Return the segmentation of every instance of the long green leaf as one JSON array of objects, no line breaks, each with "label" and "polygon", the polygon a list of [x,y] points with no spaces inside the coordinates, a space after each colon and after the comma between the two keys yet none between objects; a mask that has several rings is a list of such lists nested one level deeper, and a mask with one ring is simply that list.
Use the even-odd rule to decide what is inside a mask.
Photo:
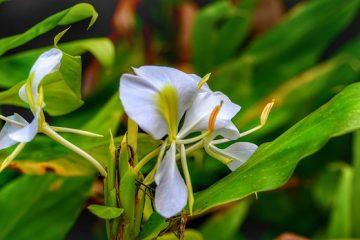
[{"label": "long green leaf", "polygon": [[195,195],[194,211],[198,213],[202,212],[209,208],[228,202],[240,199],[250,194],[262,191],[274,189],[282,185],[288,180],[296,165],[300,160],[318,150],[331,138],[354,130],[360,127],[360,83],[356,83],[348,87],[339,94],[328,103],[298,123],[275,140],[269,143],[261,145],[258,149],[245,165],[235,171],[205,190]]},{"label": "long green leaf", "polygon": [[1,210],[0,219],[0,240],[12,239],[14,240],[33,239],[36,235],[36,239],[43,240],[53,239],[54,240],[60,240],[64,239],[82,209],[83,205],[89,194],[89,190],[93,178],[85,177],[67,178],[59,177],[49,174],[41,177],[35,176],[24,176],[15,180],[10,183],[0,191],[0,206]]},{"label": "long green leaf", "polygon": [[352,204],[351,202],[352,208],[352,237],[359,238],[360,238],[360,229],[357,224],[360,223],[360,204],[359,206],[360,198],[360,131],[356,131],[354,134],[353,145],[353,160],[354,176],[353,183]]},{"label": "long green leaf", "polygon": [[92,5],[85,3],[81,3],[55,14],[47,18],[41,22],[37,24],[25,32],[24,33],[0,39],[0,56],[9,50],[18,47],[43,34],[58,26],[68,25],[82,20],[84,19],[91,18],[89,25],[89,27],[93,25],[96,20],[98,16],[97,12]]},{"label": "long green leaf", "polygon": [[[360,4],[360,0],[349,1],[335,0],[333,1],[323,0],[305,2],[294,9],[276,26],[266,33],[253,41],[240,57],[235,61],[231,61],[217,69],[213,74],[214,80],[217,89],[227,93],[231,99],[236,99],[240,102],[247,100],[255,101],[261,98],[285,81],[297,75],[317,62],[325,50],[339,33],[348,25],[357,14]],[[240,95],[239,89],[245,89]],[[314,16],[316,16],[316,24],[314,24]]]}]

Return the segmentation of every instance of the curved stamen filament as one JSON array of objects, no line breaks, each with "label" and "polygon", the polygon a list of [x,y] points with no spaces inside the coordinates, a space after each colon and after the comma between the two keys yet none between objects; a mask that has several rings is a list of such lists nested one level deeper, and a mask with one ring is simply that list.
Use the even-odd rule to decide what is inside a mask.
[{"label": "curved stamen filament", "polygon": [[51,126],[52,129],[57,132],[72,133],[81,135],[91,137],[103,137],[103,135],[101,135],[87,131],[83,130],[75,129],[71,128],[61,127]]},{"label": "curved stamen filament", "polygon": [[209,131],[207,131],[195,137],[187,139],[178,139],[177,138],[176,143],[181,144],[190,144],[198,141],[209,135],[211,132]]},{"label": "curved stamen filament", "polygon": [[263,127],[266,123],[270,112],[274,104],[274,100],[271,101],[273,102],[268,103],[263,110],[260,119],[260,125],[257,126],[251,129],[240,134],[240,137],[243,137],[247,135],[251,134],[251,133],[256,131]]},{"label": "curved stamen filament", "polygon": [[17,125],[21,127],[24,127],[25,125],[25,124],[18,122],[2,115],[0,115],[0,119],[15,125]]},{"label": "curved stamen filament", "polygon": [[0,172],[2,172],[10,163],[13,159],[15,159],[22,150],[25,147],[26,143],[20,143],[15,149],[2,163],[0,167]]},{"label": "curved stamen filament", "polygon": [[192,211],[194,202],[193,190],[190,176],[187,163],[186,156],[186,152],[185,147],[183,144],[180,146],[180,150],[181,162],[184,175],[188,193],[188,202],[190,215],[192,215]]}]

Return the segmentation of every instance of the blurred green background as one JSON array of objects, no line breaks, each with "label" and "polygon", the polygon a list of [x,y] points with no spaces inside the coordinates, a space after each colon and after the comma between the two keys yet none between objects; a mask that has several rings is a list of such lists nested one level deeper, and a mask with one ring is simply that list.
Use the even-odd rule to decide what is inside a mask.
[{"label": "blurred green background", "polygon": [[[131,66],[136,67],[147,64],[172,66],[202,76],[211,71],[211,78],[208,83],[213,90],[222,91],[243,108],[234,120],[241,132],[257,125],[262,108],[274,98],[276,103],[264,128],[243,140],[259,144],[273,140],[303,118],[324,104],[348,85],[360,81],[360,29],[359,0],[311,0],[306,1],[274,0],[191,1],[177,0],[111,0],[105,1],[89,1],[99,13],[99,20],[86,32],[87,21],[74,24],[61,41],[65,42],[88,38],[108,37],[115,46],[114,63],[106,64],[99,57],[103,49],[96,49],[91,52],[68,48],[70,52],[80,51],[83,56],[83,95],[85,103],[78,111],[61,117],[49,117],[49,122],[81,128],[107,102],[109,107],[118,106],[116,120],[122,124],[116,128],[119,135],[125,132],[126,118],[118,105],[111,104],[111,96],[117,93],[120,75],[131,70]],[[321,239],[348,238],[360,238],[360,213],[352,215],[351,206],[360,203],[360,133],[353,133],[334,138],[324,145],[321,150],[303,159],[285,185],[274,191],[262,192],[242,200],[211,209],[206,213],[189,220],[187,227],[199,230],[205,239],[288,239],[317,238]],[[63,177],[61,181],[66,182],[74,178],[82,179],[60,196],[50,196],[52,206],[66,205],[73,206],[63,210],[73,214],[66,219],[60,218],[56,224],[64,224],[61,228],[50,225],[61,239],[103,239],[103,222],[90,215],[83,207],[90,203],[101,202],[101,183],[90,177]],[[75,4],[80,1],[39,1],[11,0],[0,4],[1,38],[23,32],[47,17]],[[25,51],[50,45],[54,36],[66,27],[59,26],[19,47],[8,51],[0,60],[0,87],[4,90],[12,85],[4,81],[10,77],[19,81],[24,79],[35,57],[24,58],[21,54]],[[199,152],[193,156],[189,166],[195,191],[203,190],[229,173],[227,168]],[[41,180],[24,179],[19,172],[31,173],[31,165],[21,165],[21,157],[18,165],[0,175],[0,193],[10,192],[8,185],[27,181],[41,185],[27,193],[34,205],[43,204],[50,198],[45,194],[35,193],[47,188]],[[52,212],[39,211],[33,217],[49,221],[46,217],[52,218]],[[0,109],[5,115],[14,112],[14,107],[3,104]],[[53,145],[42,143],[41,139],[33,145],[49,150]],[[29,214],[22,222],[14,222],[15,226],[22,226],[32,219]],[[63,174],[55,168],[49,171],[62,175],[79,175],[75,166],[74,174]],[[44,177],[56,182],[56,177],[49,173]],[[8,206],[0,197],[0,208]],[[13,74],[9,74],[9,68],[13,68]],[[21,193],[19,197],[23,198],[27,194]],[[70,201],[70,196],[79,200]],[[23,67],[23,73],[16,71]]]}]

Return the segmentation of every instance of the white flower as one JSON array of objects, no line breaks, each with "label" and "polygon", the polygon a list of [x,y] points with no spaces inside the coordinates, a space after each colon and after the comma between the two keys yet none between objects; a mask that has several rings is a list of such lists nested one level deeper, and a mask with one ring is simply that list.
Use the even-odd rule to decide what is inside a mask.
[{"label": "white flower", "polygon": [[[225,149],[217,148],[216,144],[238,139],[241,135],[231,120],[240,110],[240,106],[231,102],[229,98],[220,92],[213,92],[206,83],[210,75],[201,78],[193,74],[187,74],[173,68],[154,66],[144,66],[133,70],[135,74],[123,74],[120,80],[120,97],[126,113],[146,132],[156,139],[161,139],[168,135],[160,149],[157,163],[154,169],[148,176],[152,177],[155,170],[155,181],[157,185],[155,192],[155,205],[156,211],[166,218],[176,215],[184,208],[188,199],[190,214],[192,213],[193,195],[190,177],[187,166],[185,145],[198,142],[187,149],[191,152],[202,147],[212,156],[224,163],[233,171],[249,158],[257,148],[256,144],[248,143],[235,143]],[[176,150],[179,151],[185,182],[181,176],[176,163]],[[147,158],[135,167],[137,171],[152,158]],[[195,132],[200,132],[200,134],[190,139],[186,137]],[[213,140],[218,136],[222,136],[224,138]],[[183,118],[181,129],[179,125]]]},{"label": "white flower", "polygon": [[48,75],[58,70],[60,66],[63,53],[59,49],[53,48],[48,51],[40,55],[32,67],[30,71],[28,79],[24,85],[20,88],[19,93],[20,98],[25,102],[29,104],[30,109],[34,116],[33,120],[29,123],[19,115],[15,113],[16,114],[7,117],[0,115],[0,119],[7,121],[0,132],[0,150],[10,147],[18,143],[20,143],[12,153],[2,163],[0,167],[0,172],[18,155],[25,145],[25,143],[30,142],[35,137],[38,132],[41,132],[87,159],[89,161],[99,170],[102,175],[106,176],[106,171],[95,159],[85,152],[60,136],[56,131],[68,132],[95,137],[99,137],[99,135],[84,131],[75,129],[59,127],[52,127],[48,125],[45,120],[43,109],[45,107],[43,90],[40,82]]},{"label": "white flower", "polygon": [[34,138],[38,131],[39,125],[39,119],[44,105],[42,96],[39,92],[39,86],[41,82],[45,77],[47,75],[55,71],[59,68],[62,56],[62,52],[57,49],[52,49],[40,55],[40,56],[31,69],[30,72],[28,81],[23,85],[19,91],[19,95],[22,100],[29,104],[31,110],[34,116],[33,120],[29,123],[19,115],[15,114],[9,117],[12,121],[7,121],[0,133],[0,150],[11,146],[17,143],[25,143],[30,141]]},{"label": "white flower", "polygon": [[131,118],[146,132],[156,139],[161,139],[167,134],[171,145],[160,164],[155,177],[157,185],[155,196],[155,206],[157,211],[166,218],[173,216],[178,213],[185,207],[188,197],[187,187],[179,172],[176,163],[176,147],[175,142],[177,139],[178,125],[185,112],[190,106],[196,96],[198,91],[197,82],[195,76],[187,74],[172,68],[156,66],[143,66],[139,68],[133,68],[136,75],[128,74],[122,75],[120,82],[120,98],[127,114]]}]

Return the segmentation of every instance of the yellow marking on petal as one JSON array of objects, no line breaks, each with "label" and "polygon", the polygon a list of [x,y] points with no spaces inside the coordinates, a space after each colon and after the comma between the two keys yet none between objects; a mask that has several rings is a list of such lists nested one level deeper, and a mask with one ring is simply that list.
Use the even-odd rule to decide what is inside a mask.
[{"label": "yellow marking on petal", "polygon": [[211,75],[211,73],[206,74],[199,82],[198,85],[198,89],[202,89],[201,88],[209,79]]},{"label": "yellow marking on petal", "polygon": [[168,134],[171,141],[177,140],[176,139],[177,130],[178,108],[178,94],[176,90],[173,86],[169,85],[165,85],[163,88],[156,97],[155,101],[159,112],[161,113],[168,126]]},{"label": "yellow marking on petal", "polygon": [[212,112],[209,118],[208,126],[208,130],[211,131],[213,131],[215,129],[215,125],[216,119],[221,108],[223,104],[223,101],[221,101],[220,104],[215,107]]}]

